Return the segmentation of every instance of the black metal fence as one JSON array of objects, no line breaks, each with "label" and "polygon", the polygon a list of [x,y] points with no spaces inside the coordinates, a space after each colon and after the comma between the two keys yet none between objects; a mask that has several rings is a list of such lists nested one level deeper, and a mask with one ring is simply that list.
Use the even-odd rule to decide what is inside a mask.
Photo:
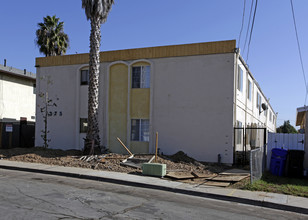
[{"label": "black metal fence", "polygon": [[267,138],[267,132],[266,128],[249,127],[243,128],[243,127],[234,128],[234,164],[243,166],[250,165],[251,179],[252,182],[258,179],[260,179],[263,173],[266,166]]},{"label": "black metal fence", "polygon": [[32,122],[22,121],[17,121],[13,122],[0,122],[0,148],[5,149],[21,147],[34,147],[35,125],[36,124]]}]

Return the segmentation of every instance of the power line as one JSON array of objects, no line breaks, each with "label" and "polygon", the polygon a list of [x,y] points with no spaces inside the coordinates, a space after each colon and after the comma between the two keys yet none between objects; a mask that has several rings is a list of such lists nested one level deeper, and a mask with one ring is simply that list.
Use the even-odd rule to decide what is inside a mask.
[{"label": "power line", "polygon": [[256,0],[256,2],[254,12],[252,24],[251,29],[249,41],[248,46],[247,54],[247,58],[246,62],[248,62],[249,55],[249,51],[250,47],[251,39],[253,31],[254,24],[255,20],[255,17],[257,8],[258,0]]},{"label": "power line", "polygon": [[302,60],[301,49],[299,41],[297,29],[294,10],[293,4],[293,0],[290,0],[292,12],[293,17],[293,21],[296,35],[297,43],[300,59],[302,71],[305,85],[306,91],[305,100],[304,105],[306,105],[308,90],[306,79],[304,68],[303,62]]},{"label": "power line", "polygon": [[240,47],[240,44],[241,36],[244,24],[244,20],[246,7],[246,0],[244,0],[243,14],[242,19],[242,23],[240,32],[239,36],[238,47]]},{"label": "power line", "polygon": [[254,4],[253,0],[252,0],[251,5],[249,17],[248,26],[247,28],[245,40],[243,52],[243,54],[246,48],[246,45],[248,37],[248,33],[250,28],[251,14],[252,16],[253,2]]}]

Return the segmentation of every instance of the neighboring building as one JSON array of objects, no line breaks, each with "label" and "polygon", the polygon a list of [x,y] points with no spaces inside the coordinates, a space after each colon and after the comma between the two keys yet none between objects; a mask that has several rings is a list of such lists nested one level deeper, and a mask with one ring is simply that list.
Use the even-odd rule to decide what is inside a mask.
[{"label": "neighboring building", "polygon": [[307,113],[308,111],[308,107],[306,106],[301,107],[297,108],[296,121],[296,126],[300,126],[301,132],[305,134],[304,147],[305,154],[304,155],[304,168],[308,173],[308,131],[307,127],[308,121]]},{"label": "neighboring building", "polygon": [[[34,130],[35,114],[36,106],[35,108],[36,96],[35,92],[36,88],[36,75],[33,73],[6,66],[0,64],[0,148],[15,147],[25,146],[29,147],[34,145]],[[28,123],[32,124],[32,128],[30,130],[24,126],[21,129],[20,122],[25,125]],[[33,134],[31,136],[31,130]]]},{"label": "neighboring building", "polygon": [[[227,41],[157,47],[101,52],[100,81],[100,91],[99,96],[100,104],[99,117],[100,133],[103,145],[107,147],[112,152],[125,153],[124,149],[116,139],[117,136],[128,146],[133,153],[153,153],[155,145],[155,132],[159,132],[159,149],[165,154],[173,154],[180,150],[201,161],[216,162],[219,153],[221,157],[221,162],[231,164],[233,163],[235,136],[234,127],[244,126],[265,127],[270,131],[275,131],[276,115],[255,80],[237,51],[235,40]],[[48,90],[49,97],[59,97],[57,106],[51,110],[48,125],[50,140],[50,147],[66,149],[82,149],[84,144],[87,116],[88,53],[62,56],[37,58],[36,62],[38,79],[49,76],[53,84]],[[41,115],[37,113],[36,137],[39,137],[44,124]],[[46,92],[46,84],[38,80],[37,85],[38,92]],[[260,113],[262,102],[269,108],[264,112]],[[41,138],[36,138],[36,147],[43,144]],[[42,99],[37,98],[38,105]]]}]

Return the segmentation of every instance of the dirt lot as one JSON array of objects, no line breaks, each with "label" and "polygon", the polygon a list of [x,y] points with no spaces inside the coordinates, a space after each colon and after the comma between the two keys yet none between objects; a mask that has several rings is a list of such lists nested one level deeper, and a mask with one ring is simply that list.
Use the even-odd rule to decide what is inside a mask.
[{"label": "dirt lot", "polygon": [[[113,154],[113,153],[102,155],[105,159],[86,161],[80,160],[83,152],[76,150],[67,150],[69,151],[47,149],[39,147],[34,148],[22,148],[4,149],[0,149],[0,158],[13,161],[17,161],[37,163],[41,163],[45,164],[72,167],[88,168],[93,169],[111,171],[128,173],[133,172],[141,172],[140,169],[124,166],[120,164],[123,160],[129,157],[129,155]],[[163,163],[167,165],[167,171],[178,171],[195,172],[205,174],[211,174],[223,171],[226,167],[222,165],[208,164],[200,163],[189,157],[184,152],[179,152],[169,157],[165,156],[158,156],[158,163]],[[135,158],[145,158],[149,159],[154,155],[135,155]]]}]

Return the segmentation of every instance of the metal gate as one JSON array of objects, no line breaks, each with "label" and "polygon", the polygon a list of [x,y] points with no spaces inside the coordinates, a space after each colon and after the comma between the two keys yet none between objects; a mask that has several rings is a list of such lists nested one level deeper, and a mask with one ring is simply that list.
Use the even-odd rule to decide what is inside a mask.
[{"label": "metal gate", "polygon": [[235,165],[240,165],[244,166],[249,164],[250,158],[250,152],[255,149],[260,149],[263,153],[265,157],[266,155],[266,142],[267,132],[266,128],[262,128],[248,127],[245,128],[241,127],[235,127],[234,130],[234,156],[233,161]]}]

